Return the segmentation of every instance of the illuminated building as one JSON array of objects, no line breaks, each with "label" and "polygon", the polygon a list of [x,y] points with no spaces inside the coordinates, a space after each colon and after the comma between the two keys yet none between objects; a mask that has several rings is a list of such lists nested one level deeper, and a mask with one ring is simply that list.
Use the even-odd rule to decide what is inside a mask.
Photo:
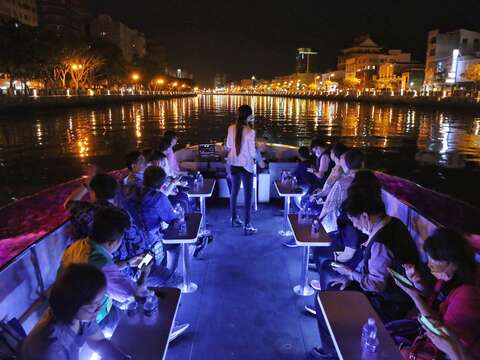
[{"label": "illuminated building", "polygon": [[4,0],[0,0],[0,15],[8,19],[9,18],[17,21],[23,24],[35,27],[38,26],[38,19],[37,0],[23,0],[22,2],[16,1]]},{"label": "illuminated building", "polygon": [[424,81],[424,76],[425,70],[424,66],[416,66],[403,71],[401,75],[401,89],[406,90],[412,90],[421,91]]},{"label": "illuminated building", "polygon": [[462,29],[442,33],[437,29],[429,32],[428,36],[425,73],[425,85],[427,90],[438,88],[442,88],[446,86],[455,84],[464,81],[463,74],[469,64],[478,62],[480,57],[480,33]]},{"label": "illuminated building", "polygon": [[[397,90],[402,89],[417,88],[419,72],[421,73],[422,82],[420,84],[420,89],[423,82],[423,76],[424,68],[421,64],[415,63],[384,63],[379,66],[378,76],[376,86],[379,89],[384,89]],[[406,79],[407,79],[405,85],[403,81],[404,75]],[[410,82],[415,83],[409,86]]]},{"label": "illuminated building", "polygon": [[225,90],[227,85],[227,78],[226,74],[222,73],[217,73],[214,78],[214,88],[217,90]]},{"label": "illuminated building", "polygon": [[379,68],[381,64],[388,63],[411,63],[411,54],[405,53],[398,49],[384,49],[373,41],[368,34],[355,38],[353,47],[344,49],[338,59],[337,66],[339,70],[345,69],[345,79],[355,78],[360,81],[359,86],[362,88],[374,88],[374,82],[378,77]]},{"label": "illuminated building", "polygon": [[98,38],[102,38],[116,45],[122,52],[125,59],[129,62],[136,58],[144,58],[146,54],[146,41],[143,33],[137,30],[130,28],[121,22],[113,20],[109,15],[102,14],[92,21],[90,25],[90,36]]}]

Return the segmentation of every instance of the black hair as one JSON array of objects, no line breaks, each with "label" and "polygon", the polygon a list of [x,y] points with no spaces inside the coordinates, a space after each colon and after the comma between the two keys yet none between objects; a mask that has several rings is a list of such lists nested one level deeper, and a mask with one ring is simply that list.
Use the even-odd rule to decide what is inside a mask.
[{"label": "black hair", "polygon": [[161,168],[157,166],[150,166],[145,170],[144,175],[143,182],[144,186],[154,188],[159,188],[164,184],[166,177],[166,175],[165,171]]},{"label": "black hair", "polygon": [[150,163],[151,162],[161,160],[166,158],[166,156],[162,151],[156,150],[158,151],[153,152],[149,158]]},{"label": "black hair", "polygon": [[348,190],[348,194],[354,191],[360,191],[370,192],[377,195],[381,197],[381,184],[374,172],[364,169],[365,170],[360,170],[356,173],[354,178]]},{"label": "black hair", "polygon": [[95,214],[91,231],[90,237],[95,243],[104,244],[114,241],[130,227],[130,220],[127,214],[119,208],[106,207],[98,210]]},{"label": "black hair", "polygon": [[132,171],[133,167],[134,164],[139,160],[140,156],[142,156],[141,152],[137,151],[132,151],[127,154],[124,158],[126,166],[127,166],[128,170]]},{"label": "black hair", "polygon": [[305,159],[310,159],[310,150],[309,148],[305,146],[301,146],[300,148],[299,146],[298,152],[301,157]]},{"label": "black hair", "polygon": [[342,211],[351,216],[357,217],[363,213],[367,213],[369,215],[381,214],[385,214],[385,206],[383,201],[381,197],[378,193],[373,192],[369,189],[363,188],[356,188],[355,191],[349,191],[347,198],[342,205]]},{"label": "black hair", "polygon": [[110,175],[101,173],[94,176],[90,182],[89,186],[93,191],[97,199],[104,200],[109,200],[114,198],[118,187],[118,183],[114,177]]},{"label": "black hair", "polygon": [[90,303],[94,300],[101,290],[106,288],[107,281],[103,272],[96,267],[85,263],[79,264],[72,264],[63,269],[55,282],[52,286],[49,297],[49,306],[55,317],[57,319],[64,323],[69,324],[73,321],[76,315],[81,307]]},{"label": "black hair", "polygon": [[162,153],[168,149],[171,145],[171,143],[165,140],[163,140],[163,142],[162,140],[158,146],[158,151],[162,152]]},{"label": "black hair", "polygon": [[244,104],[245,105],[241,105],[238,109],[238,117],[236,122],[235,143],[236,151],[237,155],[239,155],[241,151],[242,138],[243,132],[243,126],[248,124],[247,123],[247,119],[251,114],[252,116],[253,112],[252,108],[248,105]]},{"label": "black hair", "polygon": [[163,135],[163,139],[162,142],[164,141],[168,143],[170,145],[173,139],[176,138],[177,138],[177,136],[175,132],[171,130],[167,130]]},{"label": "black hair", "polygon": [[149,148],[145,148],[144,150],[143,148],[141,152],[145,159],[149,159],[153,152],[153,149]]},{"label": "black hair", "polygon": [[325,140],[318,138],[312,140],[310,148],[312,149],[316,147],[318,147],[327,148],[327,144]]},{"label": "black hair", "polygon": [[331,150],[336,157],[339,158],[348,150],[347,146],[342,143],[338,143],[340,142],[333,144]]},{"label": "black hair", "polygon": [[475,260],[475,254],[473,249],[465,237],[459,233],[451,229],[446,228],[442,228],[436,230],[433,234],[426,239],[423,246],[424,251],[433,259],[439,261],[446,261],[454,263],[457,268],[455,276],[456,281],[460,284],[475,284],[477,272],[477,264]]},{"label": "black hair", "polygon": [[353,149],[355,150],[350,150],[345,153],[345,161],[347,165],[350,170],[357,170],[361,169],[363,165],[364,157],[363,153],[359,150]]}]

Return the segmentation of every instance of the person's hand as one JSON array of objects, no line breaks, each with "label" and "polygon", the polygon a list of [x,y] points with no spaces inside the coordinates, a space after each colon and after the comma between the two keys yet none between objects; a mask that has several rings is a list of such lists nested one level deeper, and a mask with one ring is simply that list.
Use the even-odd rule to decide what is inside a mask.
[{"label": "person's hand", "polygon": [[463,349],[462,345],[458,339],[451,330],[448,329],[444,326],[442,326],[441,331],[442,334],[440,335],[435,334],[426,327],[422,325],[425,330],[425,333],[435,346],[437,348],[441,351],[447,354],[450,359],[457,359],[466,358],[463,356]]},{"label": "person's hand", "polygon": [[352,268],[351,270],[348,266],[338,263],[334,263],[338,265],[336,266],[332,266],[332,269],[341,275],[348,277],[350,277],[352,273]]},{"label": "person's hand", "polygon": [[341,290],[344,290],[349,283],[350,281],[345,277],[339,277],[329,284],[329,285],[333,287],[334,286],[339,286],[340,291]]},{"label": "person's hand", "polygon": [[325,203],[324,202],[322,198],[319,198],[316,202],[317,205],[321,205]]},{"label": "person's hand", "polygon": [[421,297],[420,291],[417,289],[413,287],[407,285],[398,280],[394,277],[393,277],[395,284],[399,287],[413,299],[417,299]]},{"label": "person's hand", "polygon": [[128,266],[133,267],[137,267],[140,263],[145,255],[146,254],[142,254],[133,257],[127,260],[126,261]]},{"label": "person's hand", "polygon": [[406,276],[412,283],[417,284],[421,282],[422,280],[421,274],[417,271],[414,265],[410,264],[403,264],[402,267],[404,268]]},{"label": "person's hand", "polygon": [[315,169],[311,168],[307,168],[307,172],[311,173],[315,173]]}]

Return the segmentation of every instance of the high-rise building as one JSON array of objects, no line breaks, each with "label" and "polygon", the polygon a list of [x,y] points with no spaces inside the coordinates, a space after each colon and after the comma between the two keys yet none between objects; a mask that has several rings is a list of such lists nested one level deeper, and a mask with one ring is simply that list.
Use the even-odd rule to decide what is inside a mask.
[{"label": "high-rise building", "polygon": [[88,0],[38,0],[39,18],[39,25],[54,32],[60,36],[68,37],[85,38],[87,34],[87,29],[90,17],[88,10],[89,2]]},{"label": "high-rise building", "polygon": [[428,36],[426,60],[425,75],[425,84],[428,89],[442,88],[446,85],[452,85],[456,83],[464,81],[463,75],[469,64],[478,62],[480,58],[480,33],[462,29],[442,33],[437,29],[429,32]]},{"label": "high-rise building", "polygon": [[146,41],[143,33],[139,31],[130,28],[121,22],[113,20],[109,15],[101,14],[90,23],[90,36],[94,38],[101,38],[114,44],[121,50],[124,57],[129,63],[136,58],[143,58],[146,54]]},{"label": "high-rise building", "polygon": [[303,74],[308,73],[315,72],[316,68],[316,64],[315,57],[318,53],[317,52],[313,52],[311,48],[297,48],[296,65],[296,70],[295,70],[297,74]]},{"label": "high-rise building", "polygon": [[227,84],[227,78],[226,74],[222,73],[217,73],[214,78],[214,88],[218,90],[223,90],[226,88]]},{"label": "high-rise building", "polygon": [[1,16],[7,19],[12,19],[21,23],[34,27],[38,26],[38,19],[37,0],[25,0],[21,1],[5,0],[0,0],[0,16]]}]

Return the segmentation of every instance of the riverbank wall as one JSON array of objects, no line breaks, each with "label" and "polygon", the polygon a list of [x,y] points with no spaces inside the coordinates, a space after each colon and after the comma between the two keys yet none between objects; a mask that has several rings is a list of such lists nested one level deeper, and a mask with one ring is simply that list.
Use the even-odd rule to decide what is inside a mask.
[{"label": "riverbank wall", "polygon": [[476,109],[480,110],[480,103],[476,98],[460,97],[448,97],[426,96],[391,96],[383,95],[379,96],[367,95],[337,95],[333,94],[329,95],[315,94],[289,93],[285,94],[275,93],[224,93],[219,95],[235,95],[258,96],[265,96],[315,100],[349,102],[355,102],[375,104],[395,105],[404,106],[414,106],[436,108],[471,109]]},{"label": "riverbank wall", "polygon": [[72,107],[83,107],[97,105],[104,105],[140,101],[163,100],[192,97],[197,97],[196,93],[172,93],[170,94],[137,94],[133,95],[129,94],[119,95],[95,95],[91,96],[87,95],[71,96],[40,96],[36,97],[30,96],[4,96],[0,97],[0,115],[11,112],[20,111],[30,111],[37,110],[54,109]]}]

